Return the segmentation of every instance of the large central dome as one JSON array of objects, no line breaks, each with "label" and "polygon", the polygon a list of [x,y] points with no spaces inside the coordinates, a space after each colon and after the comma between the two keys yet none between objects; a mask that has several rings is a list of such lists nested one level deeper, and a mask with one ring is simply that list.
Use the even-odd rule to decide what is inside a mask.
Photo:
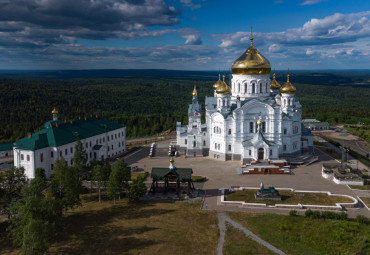
[{"label": "large central dome", "polygon": [[271,69],[270,62],[261,54],[258,51],[253,45],[253,37],[251,37],[251,45],[232,65],[232,73],[235,74],[240,75],[263,74],[270,74]]}]

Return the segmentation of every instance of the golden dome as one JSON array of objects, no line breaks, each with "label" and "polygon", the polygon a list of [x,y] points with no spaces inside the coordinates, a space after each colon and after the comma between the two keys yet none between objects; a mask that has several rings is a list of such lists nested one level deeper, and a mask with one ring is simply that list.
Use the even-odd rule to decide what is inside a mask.
[{"label": "golden dome", "polygon": [[235,74],[240,75],[263,74],[270,74],[271,69],[270,62],[261,54],[258,51],[253,45],[253,37],[251,37],[251,45],[232,65],[232,73]]},{"label": "golden dome", "polygon": [[218,94],[231,94],[231,88],[226,84],[225,79],[225,75],[223,75],[223,81],[222,81],[220,86],[217,87],[216,92]]},{"label": "golden dome", "polygon": [[58,112],[55,107],[54,108],[51,113],[54,115],[59,113]]},{"label": "golden dome", "polygon": [[195,85],[194,84],[194,89],[192,93],[192,96],[197,96],[197,90]]},{"label": "golden dome", "polygon": [[287,77],[287,81],[284,85],[280,90],[281,93],[288,94],[294,94],[296,91],[296,89],[290,81],[289,79],[290,75],[288,73]]},{"label": "golden dome", "polygon": [[170,159],[170,163],[174,163],[174,160],[172,156]]},{"label": "golden dome", "polygon": [[270,84],[270,89],[273,90],[277,90],[281,88],[281,85],[276,81],[275,76],[275,72],[273,75],[273,79]]},{"label": "golden dome", "polygon": [[222,83],[221,79],[221,75],[219,73],[219,78],[217,82],[213,85],[213,89],[216,90]]},{"label": "golden dome", "polygon": [[260,117],[257,122],[257,125],[261,125],[262,123]]}]

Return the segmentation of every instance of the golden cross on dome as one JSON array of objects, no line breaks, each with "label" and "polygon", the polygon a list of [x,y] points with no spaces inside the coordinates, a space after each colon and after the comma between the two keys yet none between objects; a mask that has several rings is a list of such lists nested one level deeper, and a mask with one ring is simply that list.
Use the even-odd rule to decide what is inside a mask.
[{"label": "golden cross on dome", "polygon": [[253,26],[251,26],[251,37],[250,38],[251,42],[251,46],[253,46]]}]

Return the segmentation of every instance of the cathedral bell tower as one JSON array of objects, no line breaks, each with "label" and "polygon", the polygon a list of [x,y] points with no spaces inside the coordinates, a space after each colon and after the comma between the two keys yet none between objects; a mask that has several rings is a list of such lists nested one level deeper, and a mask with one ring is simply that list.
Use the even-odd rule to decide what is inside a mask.
[{"label": "cathedral bell tower", "polygon": [[201,131],[201,107],[198,102],[197,97],[197,90],[195,85],[192,94],[192,104],[189,105],[188,114],[189,119],[188,126],[188,132],[194,131],[199,132]]},{"label": "cathedral bell tower", "polygon": [[287,81],[284,85],[280,90],[282,97],[281,95],[281,100],[282,110],[284,113],[288,113],[292,111],[295,101],[295,95],[296,89],[290,81],[290,76],[288,72],[287,77]]},{"label": "cathedral bell tower", "polygon": [[224,115],[229,113],[231,109],[231,101],[230,103],[231,97],[231,91],[230,87],[226,84],[225,79],[225,75],[223,75],[223,80],[220,85],[216,88],[217,100],[217,109],[220,113]]}]

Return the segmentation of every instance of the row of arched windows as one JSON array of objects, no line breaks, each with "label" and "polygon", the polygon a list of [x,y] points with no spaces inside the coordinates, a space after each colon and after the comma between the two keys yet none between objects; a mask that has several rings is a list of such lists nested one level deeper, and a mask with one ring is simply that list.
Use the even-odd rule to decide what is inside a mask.
[{"label": "row of arched windows", "polygon": [[221,134],[221,130],[222,132],[221,128],[216,126],[215,128],[214,126],[214,133],[219,134]]},{"label": "row of arched windows", "polygon": [[285,98],[283,102],[284,106],[291,105],[293,105],[294,100],[292,99],[294,98],[287,99]]},{"label": "row of arched windows", "polygon": [[218,105],[221,106],[228,106],[229,104],[228,100],[226,99],[219,99],[218,102],[219,100]]},{"label": "row of arched windows", "polygon": [[255,93],[266,93],[270,92],[268,82],[260,82],[258,83],[254,81],[251,81],[249,85],[246,83],[238,83],[233,86],[233,91],[237,93],[243,93],[245,94],[250,93],[254,94]]}]

